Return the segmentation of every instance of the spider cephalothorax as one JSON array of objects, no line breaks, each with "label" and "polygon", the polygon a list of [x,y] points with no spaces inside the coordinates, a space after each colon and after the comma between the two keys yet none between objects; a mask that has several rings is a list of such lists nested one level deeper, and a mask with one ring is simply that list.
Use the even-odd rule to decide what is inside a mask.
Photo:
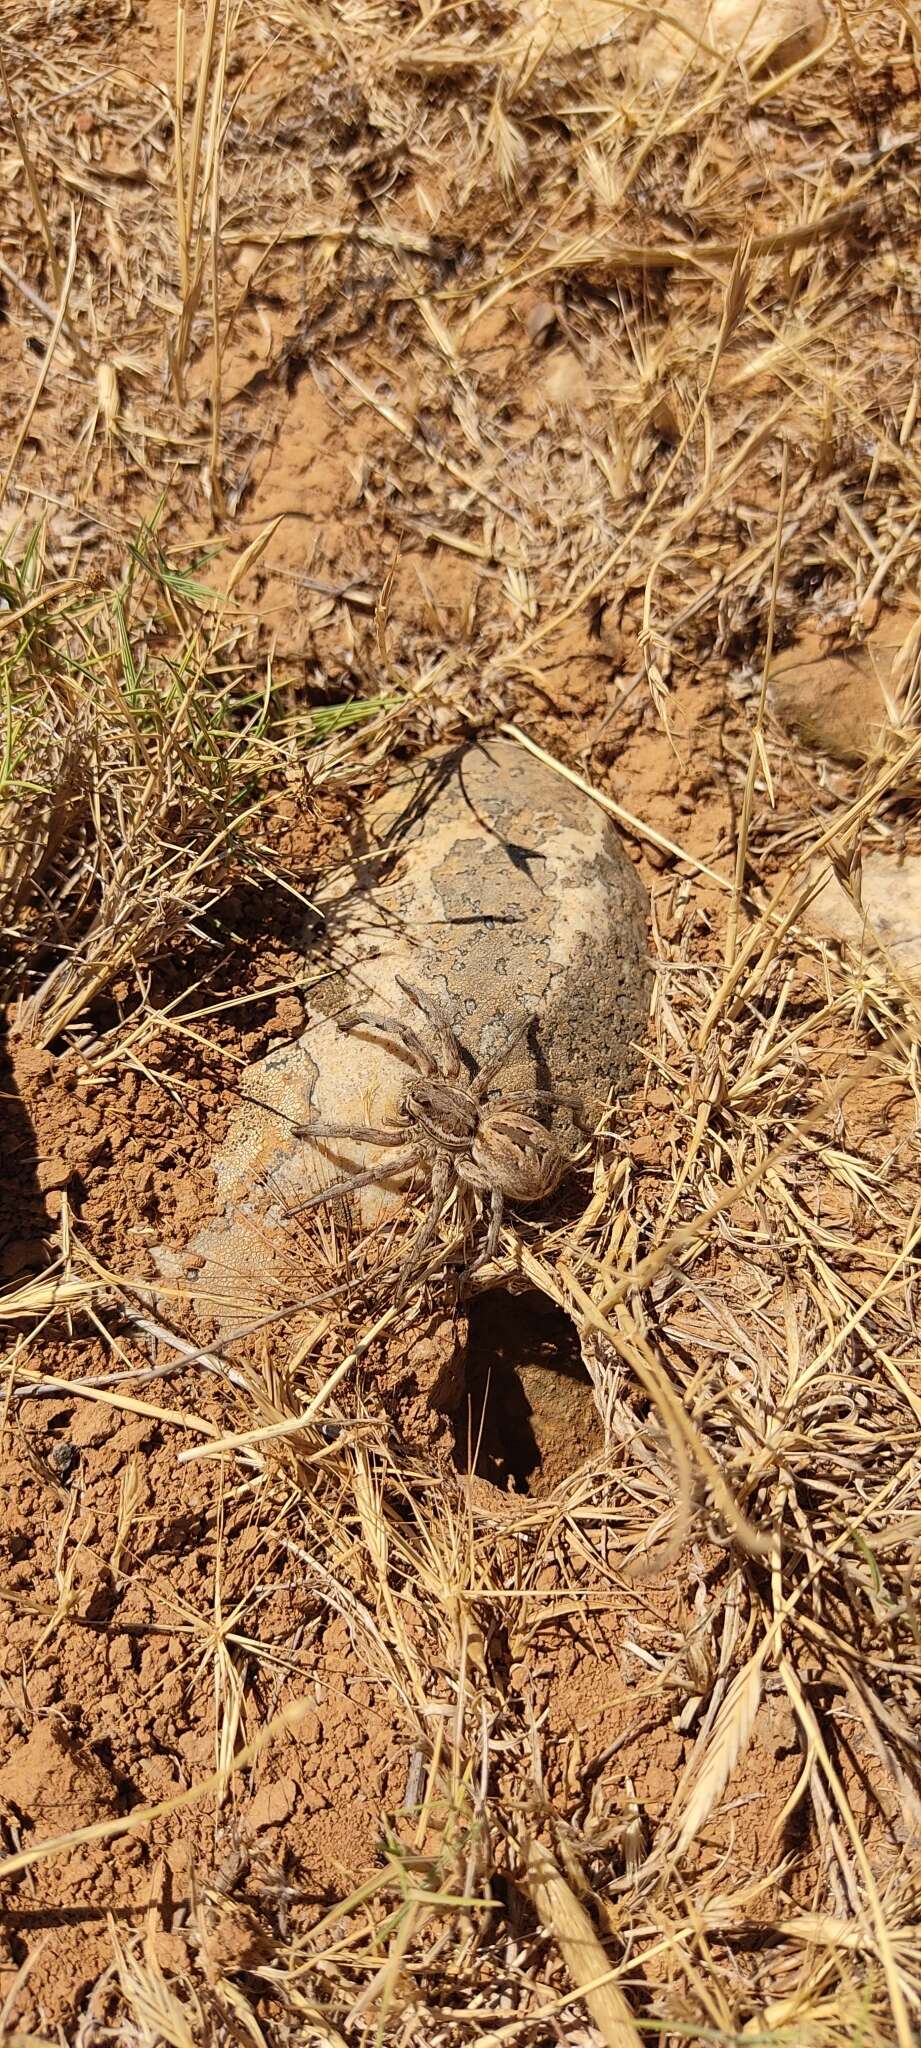
[{"label": "spider cephalothorax", "polygon": [[316,1138],[343,1138],[394,1149],[387,1166],[354,1173],[317,1192],[302,1206],[306,1208],[355,1191],[382,1176],[426,1166],[431,1182],[431,1206],[406,1258],[407,1278],[417,1269],[419,1256],[433,1240],[451,1193],[468,1189],[483,1202],[488,1198],[489,1222],[484,1247],[468,1271],[494,1257],[507,1201],[527,1205],[542,1201],[555,1191],[570,1163],[557,1140],[536,1114],[538,1103],[571,1102],[573,1098],[542,1090],[489,1093],[497,1077],[535,1020],[526,1015],[513,1027],[502,1049],[477,1072],[470,1074],[456,1036],[438,1001],[397,977],[398,986],[428,1021],[435,1047],[428,1046],[408,1021],[355,1009],[340,1018],[343,1029],[364,1024],[400,1047],[415,1070],[402,1098],[397,1126],[384,1128],[317,1123],[301,1127],[303,1134]]}]

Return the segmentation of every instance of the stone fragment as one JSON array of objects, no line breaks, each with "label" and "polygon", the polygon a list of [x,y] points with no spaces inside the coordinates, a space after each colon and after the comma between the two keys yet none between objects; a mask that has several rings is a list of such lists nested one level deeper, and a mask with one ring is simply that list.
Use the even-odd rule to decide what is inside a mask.
[{"label": "stone fragment", "polygon": [[546,299],[539,299],[530,309],[525,320],[525,331],[530,341],[535,344],[545,344],[553,333],[557,324],[557,311],[552,302]]},{"label": "stone fragment", "polygon": [[549,402],[556,407],[588,408],[591,404],[593,395],[589,379],[581,363],[573,351],[566,349],[555,349],[547,360],[544,378],[544,389]]},{"label": "stone fragment", "polygon": [[860,900],[863,907],[859,909],[836,876],[830,875],[812,901],[807,914],[810,925],[820,934],[845,941],[857,952],[889,964],[900,980],[915,988],[921,986],[921,855],[906,856],[901,861],[887,855],[872,853],[863,860],[860,873]]},{"label": "stone fragment", "polygon": [[36,1180],[41,1191],[45,1193],[61,1190],[67,1186],[72,1171],[64,1158],[55,1155],[38,1159],[36,1170]]}]

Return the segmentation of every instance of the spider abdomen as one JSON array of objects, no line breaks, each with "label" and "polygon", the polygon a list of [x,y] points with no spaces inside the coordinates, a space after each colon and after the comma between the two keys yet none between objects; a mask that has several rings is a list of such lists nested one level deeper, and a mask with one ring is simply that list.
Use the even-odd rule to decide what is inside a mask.
[{"label": "spider abdomen", "polygon": [[553,1133],[524,1110],[498,1105],[482,1114],[471,1150],[472,1162],[508,1200],[525,1204],[540,1202],[553,1193],[563,1179],[567,1161]]}]

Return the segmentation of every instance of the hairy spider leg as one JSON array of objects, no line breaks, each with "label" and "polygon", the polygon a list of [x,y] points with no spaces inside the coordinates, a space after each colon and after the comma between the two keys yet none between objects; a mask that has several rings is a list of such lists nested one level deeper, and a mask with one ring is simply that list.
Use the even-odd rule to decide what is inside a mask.
[{"label": "hairy spider leg", "polygon": [[426,1217],[406,1253],[404,1263],[404,1276],[397,1289],[396,1299],[401,1301],[418,1268],[420,1260],[435,1238],[444,1209],[454,1183],[451,1161],[447,1153],[436,1154],[431,1170],[431,1202]]},{"label": "hairy spider leg", "polygon": [[475,1076],[471,1085],[471,1092],[477,1100],[481,1100],[484,1094],[502,1068],[509,1060],[513,1051],[530,1030],[536,1019],[535,1013],[529,1013],[521,1018],[508,1037],[505,1044]]},{"label": "hairy spider leg", "polygon": [[412,1027],[397,1016],[388,1017],[358,1009],[344,1011],[337,1020],[340,1029],[353,1029],[359,1024],[376,1030],[402,1048],[422,1074],[433,1079],[438,1072],[437,1062]]},{"label": "hairy spider leg", "polygon": [[297,1215],[319,1205],[357,1191],[361,1188],[383,1178],[390,1178],[395,1171],[404,1171],[420,1163],[421,1155],[417,1147],[407,1146],[402,1155],[398,1154],[388,1162],[383,1171],[380,1165],[343,1178],[317,1191],[290,1210],[290,1214]]},{"label": "hairy spider leg", "polygon": [[485,1245],[468,1267],[468,1272],[473,1272],[495,1255],[499,1234],[505,1211],[505,1197],[488,1173],[472,1160],[457,1161],[455,1169],[458,1179],[477,1193],[484,1197],[488,1194],[490,1198],[489,1225]]},{"label": "hairy spider leg", "polygon": [[297,1136],[325,1139],[350,1139],[362,1143],[372,1143],[381,1147],[406,1145],[407,1140],[406,1127],[399,1129],[376,1128],[353,1125],[341,1125],[322,1122],[315,1122],[294,1126],[293,1134]]},{"label": "hairy spider leg", "polygon": [[489,1221],[486,1239],[480,1250],[467,1267],[468,1276],[490,1262],[496,1256],[505,1207],[503,1193],[494,1186],[491,1190]]},{"label": "hairy spider leg", "polygon": [[531,1103],[546,1103],[561,1106],[581,1113],[580,1121],[584,1119],[584,1104],[581,1097],[574,1092],[555,1090],[528,1089],[507,1093],[503,1092],[501,1098],[502,1106],[524,1107]]},{"label": "hairy spider leg", "polygon": [[395,976],[397,984],[423,1014],[436,1034],[443,1056],[443,1077],[450,1082],[458,1079],[465,1071],[458,1040],[442,1007],[436,998],[426,992],[413,987],[400,977]]}]

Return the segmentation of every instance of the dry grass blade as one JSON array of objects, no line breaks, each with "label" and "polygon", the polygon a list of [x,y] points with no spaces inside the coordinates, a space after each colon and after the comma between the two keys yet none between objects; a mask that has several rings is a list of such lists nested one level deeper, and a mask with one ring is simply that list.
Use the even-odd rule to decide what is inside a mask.
[{"label": "dry grass blade", "polygon": [[573,1984],[577,1987],[606,2048],[640,2048],[641,2035],[626,2000],[614,1982],[610,1964],[590,1918],[546,1848],[528,1836],[520,1846],[522,1864],[519,1881],[544,1925],[552,1932]]},{"label": "dry grass blade", "polygon": [[17,1378],[22,1388],[34,1383],[65,1398],[81,1399],[124,1413],[147,1417],[154,1421],[184,1430],[189,1429],[209,1435],[216,1435],[216,1426],[192,1411],[175,1410],[126,1394],[120,1394],[111,1388],[97,1387],[88,1382],[55,1376],[17,1365]]},{"label": "dry grass blade", "polygon": [[155,1945],[150,1938],[146,1941],[141,1955],[134,1953],[119,1938],[113,1925],[110,1935],[119,1981],[138,2028],[138,2039],[143,2048],[161,2048],[161,2044],[168,2044],[168,2048],[197,2048],[202,2038],[204,2015],[192,1987],[183,1987],[184,1997],[170,1986],[157,1959]]},{"label": "dry grass blade", "polygon": [[13,2029],[4,2033],[5,2048],[57,2048],[57,2044],[52,2042],[48,2036]]},{"label": "dry grass blade", "polygon": [[710,1734],[707,1748],[692,1785],[685,1793],[678,1832],[673,1853],[677,1859],[683,1856],[721,1798],[736,1765],[748,1746],[762,1696],[764,1651],[763,1647],[754,1655],[733,1680]]},{"label": "dry grass blade", "polygon": [[[814,1913],[802,1913],[784,1923],[782,1931],[792,1938],[808,1944],[836,1947],[857,1951],[867,1946],[868,1937],[864,1929],[850,1921],[838,1921],[830,1916]],[[921,1938],[921,1923],[907,1923],[893,1929],[893,1939],[909,1948]]]},{"label": "dry grass blade", "polygon": [[36,1277],[4,1291],[0,1296],[0,1321],[15,1322],[44,1316],[62,1309],[77,1308],[98,1299],[101,1290],[96,1282],[62,1275]]},{"label": "dry grass blade", "polygon": [[[194,324],[199,309],[207,261],[211,264],[214,362],[212,413],[211,472],[213,488],[216,475],[216,455],[220,432],[220,322],[218,222],[221,147],[225,123],[224,88],[235,15],[229,0],[224,9],[223,32],[218,46],[221,0],[207,0],[188,156],[186,162],[183,105],[185,94],[186,0],[176,0],[176,82],[173,115],[177,237],[180,272],[180,317],[171,347],[171,368],[178,398],[183,397]],[[210,113],[207,140],[204,135],[210,97]]]},{"label": "dry grass blade", "polygon": [[892,1933],[875,1878],[848,1799],[831,1759],[812,1707],[805,1697],[803,1690],[788,1658],[780,1659],[781,1674],[795,1709],[833,1792],[838,1812],[848,1836],[866,1888],[868,1910],[875,1932],[879,1956],[885,1975],[899,2048],[912,2048],[914,2033],[902,1981],[893,1948]]},{"label": "dry grass blade", "polygon": [[505,723],[501,730],[532,754],[552,768],[575,787],[580,788],[612,816],[629,834],[671,856],[697,873],[705,874],[722,889],[729,890],[732,886],[728,878],[683,849],[589,783],[586,779],[551,756],[515,725]]}]

